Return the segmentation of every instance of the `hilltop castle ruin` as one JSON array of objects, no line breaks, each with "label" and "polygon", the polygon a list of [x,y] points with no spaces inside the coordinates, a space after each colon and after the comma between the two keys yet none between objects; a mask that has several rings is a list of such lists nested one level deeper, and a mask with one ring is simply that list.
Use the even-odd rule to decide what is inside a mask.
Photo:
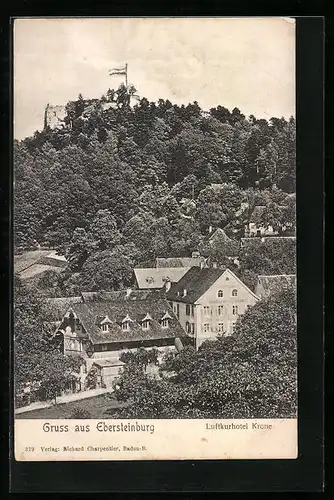
[{"label": "hilltop castle ruin", "polygon": [[44,129],[48,127],[52,129],[58,128],[62,128],[64,125],[64,120],[66,113],[65,106],[63,105],[52,105],[48,103],[45,109],[44,116]]}]

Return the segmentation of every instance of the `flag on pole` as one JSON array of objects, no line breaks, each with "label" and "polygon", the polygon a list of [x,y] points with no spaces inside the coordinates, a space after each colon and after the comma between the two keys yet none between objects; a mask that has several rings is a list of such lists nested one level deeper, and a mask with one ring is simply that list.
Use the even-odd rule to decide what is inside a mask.
[{"label": "flag on pole", "polygon": [[116,75],[125,75],[126,73],[126,67],[122,68],[114,68],[109,70],[109,76]]}]

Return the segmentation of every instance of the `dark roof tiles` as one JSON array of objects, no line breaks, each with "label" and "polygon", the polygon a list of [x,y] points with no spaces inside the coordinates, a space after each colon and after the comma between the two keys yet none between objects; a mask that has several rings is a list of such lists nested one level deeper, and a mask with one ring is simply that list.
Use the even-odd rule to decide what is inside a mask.
[{"label": "dark roof tiles", "polygon": [[[207,289],[213,285],[216,281],[225,271],[225,269],[217,268],[204,268],[192,267],[187,274],[182,277],[178,283],[173,284],[167,294],[167,299],[187,303],[193,303],[201,297],[205,293]],[[184,290],[186,290],[186,295],[184,295]]]},{"label": "dark roof tiles", "polygon": [[[181,326],[175,316],[165,297],[151,292],[145,298],[141,298],[137,291],[132,293],[127,297],[125,293],[120,299],[118,292],[103,293],[89,296],[89,300],[81,303],[73,304],[72,309],[82,322],[83,326],[91,340],[94,344],[101,343],[124,342],[178,337],[182,337],[186,336]],[[148,313],[152,317],[149,330],[143,330],[141,323]],[[123,330],[121,324],[127,313],[133,321],[130,324],[128,330]],[[107,316],[111,320],[108,331],[104,332],[101,328],[101,321]],[[167,311],[171,318],[168,328],[162,328],[161,321]]]}]

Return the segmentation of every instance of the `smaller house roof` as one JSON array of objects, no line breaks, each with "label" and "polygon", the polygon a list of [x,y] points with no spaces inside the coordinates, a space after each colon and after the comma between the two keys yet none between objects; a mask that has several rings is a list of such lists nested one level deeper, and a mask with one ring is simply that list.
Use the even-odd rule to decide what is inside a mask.
[{"label": "smaller house roof", "polygon": [[134,272],[139,290],[140,289],[158,289],[163,287],[167,281],[173,282],[177,282],[191,267],[183,267],[167,268],[161,267],[163,268],[135,268]]},{"label": "smaller house roof", "polygon": [[230,238],[222,228],[217,228],[215,231],[206,236],[203,243],[212,243],[219,244],[225,252],[227,256],[234,256],[238,255],[239,247],[239,243],[235,240]]},{"label": "smaller house roof", "polygon": [[57,261],[65,262],[66,264],[67,260],[66,257],[63,255],[58,254],[55,250],[46,255],[49,259],[53,259]]},{"label": "smaller house roof", "polygon": [[118,366],[123,366],[125,363],[119,360],[113,359],[96,359],[93,364],[101,368],[113,367]]}]

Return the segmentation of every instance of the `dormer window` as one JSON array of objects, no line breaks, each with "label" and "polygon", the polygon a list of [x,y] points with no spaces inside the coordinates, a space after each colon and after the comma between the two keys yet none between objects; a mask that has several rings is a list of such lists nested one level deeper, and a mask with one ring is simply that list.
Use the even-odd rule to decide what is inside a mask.
[{"label": "dormer window", "polygon": [[129,317],[128,313],[123,319],[121,325],[123,331],[129,331],[130,327],[130,323],[134,321]]},{"label": "dormer window", "polygon": [[148,330],[150,327],[150,322],[152,319],[152,317],[147,313],[145,317],[143,319],[141,323],[142,323],[142,329],[144,330]]},{"label": "dormer window", "polygon": [[100,325],[101,327],[102,332],[108,332],[109,330],[109,326],[111,323],[111,321],[108,316],[104,316],[106,317],[102,320]]},{"label": "dormer window", "polygon": [[162,316],[161,323],[161,327],[164,328],[168,328],[169,326],[169,320],[172,319],[168,312],[167,311],[163,317]]},{"label": "dormer window", "polygon": [[218,292],[218,298],[222,298],[223,296],[223,292],[224,291],[220,290]]}]

